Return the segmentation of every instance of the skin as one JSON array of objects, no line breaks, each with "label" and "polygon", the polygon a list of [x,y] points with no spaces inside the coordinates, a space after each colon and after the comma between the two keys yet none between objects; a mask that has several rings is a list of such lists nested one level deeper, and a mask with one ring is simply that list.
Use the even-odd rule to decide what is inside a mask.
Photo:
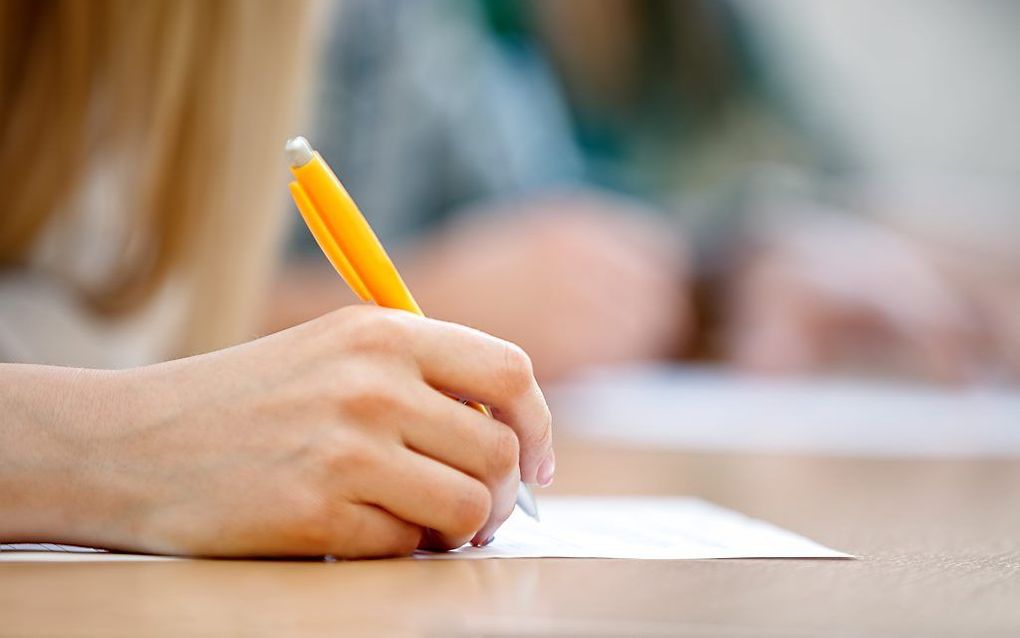
[{"label": "skin", "polygon": [[834,367],[857,366],[898,372],[942,382],[969,381],[984,358],[979,337],[984,332],[966,295],[920,247],[907,238],[868,221],[850,217],[827,217],[819,213],[769,237],[751,254],[736,278],[730,311],[729,342],[731,359],[739,366],[751,371],[772,374],[807,374]]},{"label": "skin", "polygon": [[[512,511],[518,482],[549,484],[554,468],[550,416],[527,355],[515,345],[465,327],[375,307],[358,306],[343,309],[272,336],[209,354],[124,372],[0,364],[0,540],[64,542],[135,551],[194,556],[334,556],[352,558],[405,555],[420,547],[441,550],[488,539]],[[446,395],[481,401],[493,407],[492,420]]]}]

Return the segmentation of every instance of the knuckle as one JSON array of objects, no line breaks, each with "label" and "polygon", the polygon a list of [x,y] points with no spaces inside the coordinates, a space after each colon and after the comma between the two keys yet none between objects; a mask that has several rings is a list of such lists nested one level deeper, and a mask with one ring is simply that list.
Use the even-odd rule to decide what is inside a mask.
[{"label": "knuckle", "polygon": [[508,426],[500,426],[494,442],[492,452],[487,456],[490,461],[489,472],[492,478],[502,478],[511,473],[519,465],[520,444],[516,434]]},{"label": "knuckle", "polygon": [[388,344],[402,345],[408,341],[412,330],[411,320],[412,316],[406,313],[395,311],[387,310],[375,314],[373,322],[375,332],[385,338]]},{"label": "knuckle", "polygon": [[335,514],[323,498],[316,496],[310,496],[296,506],[292,521],[292,527],[288,535],[296,545],[304,551],[312,553],[328,553],[335,542]]},{"label": "knuckle", "polygon": [[345,413],[360,421],[372,421],[384,415],[391,414],[404,408],[404,401],[400,393],[382,383],[365,380],[353,380],[342,391],[341,404]]},{"label": "knuckle", "polygon": [[488,489],[480,483],[472,481],[471,487],[460,491],[456,499],[452,518],[450,531],[455,535],[470,535],[480,529],[488,519],[491,509],[491,495]]},{"label": "knuckle", "polygon": [[520,396],[530,391],[534,384],[534,374],[532,361],[527,353],[518,345],[508,342],[504,342],[502,378],[508,395],[513,396]]},{"label": "knuckle", "polygon": [[396,556],[407,556],[413,553],[418,547],[421,541],[421,533],[420,529],[409,526],[404,530],[398,533],[391,544],[387,548],[389,555]]},{"label": "knuckle", "polygon": [[540,405],[538,414],[534,417],[529,419],[518,433],[518,442],[521,448],[525,449],[527,453],[532,454],[546,450],[552,446],[553,433],[552,416],[547,404],[543,400]]},{"label": "knuckle", "polygon": [[336,472],[355,473],[366,471],[376,466],[378,462],[378,455],[373,446],[357,437],[345,436],[326,442],[320,446],[322,459],[321,464],[326,476],[335,476]]},{"label": "knuckle", "polygon": [[547,404],[543,402],[539,420],[532,432],[530,444],[533,448],[543,449],[552,445],[552,416],[549,408]]},{"label": "knuckle", "polygon": [[351,344],[354,349],[366,352],[401,352],[405,351],[412,329],[409,315],[397,311],[368,307],[361,307],[359,313],[352,315],[350,323],[350,334]]}]

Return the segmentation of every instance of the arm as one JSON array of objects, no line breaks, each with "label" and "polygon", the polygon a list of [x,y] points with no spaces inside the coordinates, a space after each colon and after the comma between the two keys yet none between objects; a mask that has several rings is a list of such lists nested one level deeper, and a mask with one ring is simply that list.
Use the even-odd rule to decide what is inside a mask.
[{"label": "arm", "polygon": [[90,442],[102,439],[102,424],[109,422],[112,393],[118,373],[60,367],[0,364],[0,467],[0,539],[14,541],[40,539],[71,543],[87,541],[79,515],[79,508],[113,513],[114,503],[99,504],[100,491],[94,489],[87,454]]}]

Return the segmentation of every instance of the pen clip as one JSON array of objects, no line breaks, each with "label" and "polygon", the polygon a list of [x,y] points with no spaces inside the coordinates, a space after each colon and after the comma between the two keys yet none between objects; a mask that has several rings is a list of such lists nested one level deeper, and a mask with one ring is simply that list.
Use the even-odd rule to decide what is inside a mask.
[{"label": "pen clip", "polygon": [[363,282],[323,221],[313,203],[299,183],[295,181],[289,184],[290,191],[300,213],[311,233],[321,249],[338,273],[358,297],[364,302],[373,302],[374,300]]}]

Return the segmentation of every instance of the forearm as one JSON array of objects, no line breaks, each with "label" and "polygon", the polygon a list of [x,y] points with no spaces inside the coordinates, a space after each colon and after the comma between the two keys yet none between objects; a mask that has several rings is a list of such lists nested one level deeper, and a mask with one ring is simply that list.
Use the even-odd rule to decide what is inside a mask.
[{"label": "forearm", "polygon": [[115,410],[109,388],[116,373],[82,369],[41,366],[0,364],[0,541],[32,540],[61,542],[86,542],[98,540],[82,515],[104,497],[96,491],[88,469],[101,461],[96,453],[101,441],[101,426]]}]

